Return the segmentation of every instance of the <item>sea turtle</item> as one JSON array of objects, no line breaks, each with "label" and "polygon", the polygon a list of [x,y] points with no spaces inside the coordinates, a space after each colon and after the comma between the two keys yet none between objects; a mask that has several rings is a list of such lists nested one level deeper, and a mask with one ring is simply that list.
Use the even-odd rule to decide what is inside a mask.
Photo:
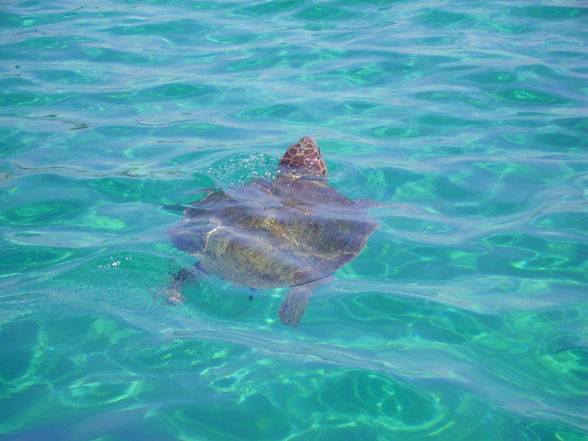
[{"label": "sea turtle", "polygon": [[176,304],[183,302],[182,286],[199,274],[213,274],[234,284],[256,289],[291,287],[279,310],[279,317],[284,324],[296,328],[304,312],[313,288],[326,281],[333,272],[356,257],[364,248],[368,238],[378,227],[378,223],[367,217],[367,202],[360,200],[351,200],[327,184],[327,169],[317,144],[311,137],[305,137],[288,148],[279,163],[276,177],[271,181],[257,179],[233,191],[209,191],[206,196],[185,210],[183,219],[168,231],[174,246],[198,258],[198,263],[190,270],[180,270],[173,278],[166,290],[167,303]]}]

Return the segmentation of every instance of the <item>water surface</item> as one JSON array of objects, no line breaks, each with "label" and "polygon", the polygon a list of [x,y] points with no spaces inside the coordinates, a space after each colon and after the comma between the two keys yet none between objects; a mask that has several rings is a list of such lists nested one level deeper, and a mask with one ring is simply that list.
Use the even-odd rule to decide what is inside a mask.
[{"label": "water surface", "polygon": [[[580,1],[301,1],[29,1],[5,2],[0,9],[0,432],[5,440],[116,441],[356,440],[579,441],[588,438],[587,281],[588,85],[587,7]],[[334,282],[318,288],[298,329],[284,328],[275,314],[287,290],[250,291],[213,278],[186,288],[187,303],[173,309],[156,298],[174,270],[193,263],[193,258],[174,249],[165,231],[180,218],[164,206],[195,202],[198,190],[212,186],[230,189],[256,178],[270,179],[286,146],[309,134],[319,142],[329,168],[330,184],[350,198],[368,198],[390,205],[370,211],[381,225],[357,259],[336,273]]]}]

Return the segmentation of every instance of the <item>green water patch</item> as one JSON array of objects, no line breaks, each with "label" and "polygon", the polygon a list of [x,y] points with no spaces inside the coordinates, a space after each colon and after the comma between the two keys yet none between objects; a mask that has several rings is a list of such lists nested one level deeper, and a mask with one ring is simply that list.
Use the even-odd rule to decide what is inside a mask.
[{"label": "green water patch", "polygon": [[476,178],[497,179],[513,187],[530,188],[536,188],[552,180],[556,180],[565,176],[566,172],[564,167],[550,163],[546,164],[536,163],[513,162],[501,161],[476,161],[471,164],[477,169],[481,169],[487,172],[492,176],[485,176],[478,170],[475,171]]},{"label": "green water patch", "polygon": [[[516,277],[541,278],[586,282],[587,267],[584,257],[588,251],[588,247],[581,243],[562,241],[548,241],[524,234],[504,235],[491,236],[485,240],[499,241],[496,246],[487,252],[480,255],[477,260],[477,267],[482,274],[497,274]],[[508,247],[502,244],[508,242]]]},{"label": "green water patch", "polygon": [[472,218],[476,218],[485,226],[489,227],[498,222],[490,220],[484,221],[484,219],[496,219],[505,216],[514,215],[530,207],[532,204],[529,200],[530,194],[518,194],[515,198],[510,191],[506,190],[486,200],[484,205],[477,204],[475,199],[468,199],[460,201],[456,201],[454,205],[450,207],[444,207],[445,211],[451,213],[456,216],[463,216]]},{"label": "green water patch", "polygon": [[320,401],[331,403],[333,412],[343,415],[350,415],[355,414],[361,420],[371,413],[373,417],[379,417],[389,421],[390,425],[400,431],[404,430],[417,429],[420,425],[434,424],[444,417],[444,412],[440,409],[433,396],[419,393],[380,375],[357,370],[345,370],[339,374],[333,373],[327,376],[321,386]]},{"label": "green water patch", "polygon": [[439,344],[450,345],[460,345],[466,343],[466,341],[462,335],[454,330],[445,326],[437,320],[430,320],[429,318],[425,318],[411,323],[411,329],[418,338],[423,340],[435,342]]},{"label": "green water patch", "polygon": [[0,431],[3,433],[9,433],[13,432],[19,428],[26,426],[38,419],[38,414],[44,411],[51,402],[51,388],[49,384],[43,383],[37,383],[12,393],[7,396],[2,396],[0,400]]},{"label": "green water patch", "polygon": [[264,33],[260,32],[256,33],[243,33],[228,35],[223,30],[212,33],[209,33],[206,37],[207,40],[219,44],[231,46],[241,44],[239,45],[250,44],[253,42],[257,42],[261,40],[266,40],[272,37],[272,33]]},{"label": "green water patch", "polygon": [[441,9],[432,9],[420,18],[420,22],[429,26],[440,27],[442,28],[454,26],[475,20],[472,16],[465,14],[455,12]]},{"label": "green water patch", "polygon": [[487,71],[478,72],[461,76],[460,80],[474,83],[484,87],[490,84],[498,85],[499,84],[507,84],[516,82],[518,80],[516,74],[512,72],[506,71],[495,71],[485,70]]},{"label": "green water patch", "polygon": [[58,93],[52,94],[26,91],[18,92],[5,92],[0,94],[0,107],[10,107],[14,106],[29,107],[48,107],[72,97],[72,93]]},{"label": "green water patch", "polygon": [[7,226],[35,226],[64,224],[63,220],[67,220],[69,224],[74,223],[76,218],[79,218],[89,205],[88,201],[78,200],[44,200],[46,201],[32,203],[11,208],[0,211],[0,224]]},{"label": "green water patch", "polygon": [[26,376],[35,358],[35,354],[41,344],[39,340],[39,327],[36,322],[24,320],[7,324],[0,329],[0,356],[3,361],[0,365],[0,381],[4,383],[9,383],[14,382],[17,378]]},{"label": "green water patch", "polygon": [[523,6],[509,9],[510,14],[516,16],[525,18],[530,17],[537,19],[553,20],[554,19],[575,19],[588,16],[588,8],[547,5],[534,5],[530,6]]},{"label": "green water patch", "polygon": [[116,217],[99,214],[99,207],[94,207],[79,221],[79,226],[88,229],[93,229],[101,231],[114,232],[122,231],[128,228],[128,224],[123,220]]},{"label": "green water patch", "polygon": [[163,139],[176,137],[195,138],[193,137],[228,139],[243,138],[243,130],[238,128],[227,125],[223,125],[211,123],[177,123],[162,127],[153,128],[152,135],[158,138]]},{"label": "green water patch", "polygon": [[[320,62],[330,60],[344,58],[346,51],[335,48],[325,48],[319,51],[315,50],[309,51],[308,48],[293,44],[287,44],[282,51],[271,51],[271,56],[276,65],[282,68],[291,68],[301,72],[305,72],[309,71]],[[284,73],[284,80],[287,81],[291,77],[292,81],[296,81],[297,76],[290,73]],[[259,93],[252,95],[252,100],[259,99]]]},{"label": "green water patch", "polygon": [[444,233],[449,234],[457,232],[455,227],[443,222],[443,220],[436,221],[410,218],[395,216],[387,216],[385,219],[386,227],[393,229],[395,231],[405,231],[423,233],[442,234]]},{"label": "green water patch", "polygon": [[55,24],[60,24],[66,22],[73,21],[80,16],[70,11],[53,13],[48,13],[47,11],[43,11],[43,13],[33,14],[14,13],[5,9],[0,17],[0,23],[2,27],[11,28],[29,28]]},{"label": "green water patch", "polygon": [[442,133],[446,133],[456,129],[464,130],[462,128],[469,128],[477,130],[486,130],[491,123],[486,121],[473,119],[464,117],[458,117],[443,113],[427,113],[425,114],[421,114],[415,117],[412,121],[415,125],[420,126],[433,128]]},{"label": "green water patch", "polygon": [[450,105],[456,105],[456,103],[464,103],[479,108],[486,108],[486,100],[472,95],[468,93],[456,91],[452,91],[430,90],[432,91],[420,92],[415,93],[414,96],[417,99],[434,102],[442,102],[444,107],[450,103],[453,103]]},{"label": "green water patch", "polygon": [[535,227],[557,231],[566,230],[576,232],[581,234],[588,235],[588,214],[581,212],[565,212],[563,213],[558,213],[548,214],[535,219],[532,223]]},{"label": "green water patch", "polygon": [[[239,346],[228,345],[224,343],[195,339],[173,338],[173,334],[170,334],[170,340],[146,345],[144,339],[126,339],[109,348],[108,354],[109,358],[132,372],[161,376],[166,375],[177,376],[197,372],[206,373],[222,367],[229,359],[237,359],[245,355],[246,349]],[[231,383],[220,378],[214,381],[213,386],[226,390],[231,388]],[[130,346],[135,348],[129,353]]]},{"label": "green water patch", "polygon": [[[254,437],[258,439],[288,438],[298,440],[331,440],[344,438],[350,440],[366,440],[382,434],[389,435],[401,433],[405,439],[419,439],[423,432],[433,427],[441,431],[447,425],[448,409],[432,394],[422,394],[383,375],[352,369],[313,367],[309,365],[304,374],[294,371],[281,363],[285,370],[279,379],[288,377],[289,381],[272,382],[275,393],[267,394],[270,380],[255,383],[252,371],[237,380],[227,383],[227,391],[236,388],[243,389],[246,383],[251,383],[249,392],[239,400],[210,405],[205,408],[202,404],[179,407],[175,414],[180,421],[202,436],[213,436],[217,439],[235,439],[240,436]],[[318,410],[313,417],[313,424],[308,424],[304,409],[309,407]],[[222,423],[229,413],[230,420],[238,422],[230,426]],[[263,369],[271,361],[262,359],[259,368]],[[379,423],[376,428],[372,425],[375,418]]]},{"label": "green water patch", "polygon": [[158,205],[178,203],[186,202],[187,195],[185,194],[188,190],[193,191],[201,190],[211,186],[215,183],[211,179],[203,175],[196,174],[189,180],[180,181],[178,180],[169,180],[163,187],[161,180],[151,179],[123,178],[112,177],[98,178],[86,181],[85,184],[98,191],[105,196],[112,202],[135,202]]},{"label": "green water patch", "polygon": [[[404,201],[427,200],[444,201],[442,205],[444,209],[451,211],[458,208],[465,203],[471,205],[473,209],[487,213],[497,210],[495,206],[505,202],[491,199],[483,204],[479,203],[480,198],[484,199],[488,198],[487,192],[488,190],[483,181],[472,182],[472,177],[468,174],[461,176],[457,174],[437,175],[415,175],[408,180],[399,184],[396,191],[396,195]],[[513,203],[511,200],[507,203]]]},{"label": "green water patch", "polygon": [[[342,275],[353,278],[359,275],[368,276],[383,280],[416,281],[420,280],[424,282],[458,279],[464,276],[470,275],[476,271],[476,255],[470,252],[466,252],[454,247],[437,247],[422,245],[405,244],[398,242],[393,245],[385,244],[378,240],[378,231],[370,240],[367,248],[355,260],[339,271]],[[391,229],[392,237],[397,238],[403,237],[404,232],[412,233],[413,240],[417,240],[420,234],[429,234],[432,229],[443,229],[443,225],[439,226],[428,222],[403,219],[399,218],[398,229]]]},{"label": "green water patch", "polygon": [[233,10],[231,14],[237,17],[258,18],[258,17],[271,16],[292,10],[304,4],[304,0],[287,0],[285,1],[275,1],[248,6],[236,9]]},{"label": "green water patch", "polygon": [[[0,159],[12,158],[13,157],[31,152],[43,147],[43,145],[53,139],[54,133],[35,130],[22,130],[11,128],[6,128],[0,127],[0,142],[1,146],[0,151]],[[6,171],[7,166],[3,165],[3,167]]]},{"label": "green water patch", "polygon": [[[411,305],[398,299],[391,295],[375,292],[361,294],[356,294],[334,302],[334,307],[337,308],[337,314],[344,318],[369,324],[375,326],[381,326],[386,328],[393,328],[395,323],[406,320],[410,320],[415,317],[416,305]],[[406,331],[399,329],[395,333],[397,337]],[[392,329],[387,329],[387,332],[393,332]]]},{"label": "green water patch", "polygon": [[53,267],[66,264],[77,260],[88,254],[90,251],[82,249],[73,249],[52,247],[30,246],[19,246],[17,247],[6,247],[0,251],[0,274],[7,275],[17,275],[25,272],[42,268]]},{"label": "green water patch", "polygon": [[435,187],[433,176],[423,175],[416,175],[415,178],[402,183],[397,187],[396,194],[401,200],[432,200]]},{"label": "green water patch", "polygon": [[555,422],[543,422],[535,423],[529,422],[527,425],[529,435],[528,436],[528,440],[537,439],[550,439],[566,441],[583,441],[586,435],[584,430],[574,428],[567,425]]},{"label": "green water patch", "polygon": [[16,178],[19,185],[0,196],[7,199],[16,197],[21,201],[28,199],[41,199],[56,200],[45,195],[47,194],[67,196],[71,200],[85,200],[89,195],[83,191],[80,191],[81,187],[77,185],[77,181],[68,174],[68,171],[77,171],[74,168],[70,169],[67,167],[51,166],[29,167],[21,165],[17,168],[21,174]]},{"label": "green water patch", "polygon": [[210,27],[186,18],[186,19],[170,21],[166,21],[155,23],[146,23],[139,25],[120,26],[108,28],[104,31],[118,35],[153,35],[157,36],[169,34],[188,34],[197,31],[203,32],[202,31]]},{"label": "green water patch", "polygon": [[[311,74],[305,74],[297,79],[310,83],[309,86],[314,82],[318,83],[323,88],[327,90],[345,89],[350,90],[358,87],[381,86],[386,86],[392,81],[396,81],[408,73],[412,72],[415,79],[422,74],[418,72],[433,63],[429,60],[425,60],[418,57],[409,57],[404,54],[394,54],[394,61],[378,62],[374,62],[367,64],[361,63],[353,64],[347,68],[338,68]],[[450,57],[439,57],[439,62],[447,59]],[[349,52],[346,56],[353,57],[355,54]],[[340,54],[337,58],[341,58]]]},{"label": "green water patch", "polygon": [[553,122],[559,126],[575,132],[577,134],[582,137],[588,136],[588,118],[580,117],[567,117],[563,118],[554,118]]},{"label": "green water patch", "polygon": [[70,70],[56,69],[37,71],[36,76],[51,83],[55,82],[55,83],[76,85],[91,84],[99,84],[104,82],[104,80],[100,78],[101,74],[97,71],[93,70],[89,72],[83,69],[72,69]]},{"label": "green water patch", "polygon": [[494,18],[490,19],[486,22],[482,22],[477,25],[482,28],[486,27],[490,29],[492,33],[496,32],[500,34],[505,34],[511,36],[521,36],[530,33],[534,30],[529,24],[524,22],[522,23],[514,21],[506,16],[501,16]]},{"label": "green water patch", "polygon": [[[588,378],[588,350],[580,346],[575,347],[559,347],[541,357],[541,364],[546,370],[545,376],[547,382],[551,376],[559,378],[562,386],[568,390],[568,394],[581,400],[583,396],[583,386]],[[554,389],[552,393],[557,393]]]},{"label": "green water patch", "polygon": [[[553,331],[561,325],[560,320],[553,320],[553,315],[548,312],[518,311],[505,316],[503,333],[488,334],[477,341],[479,353],[489,353],[499,350],[502,356],[493,363],[488,364],[488,368],[498,375],[514,384],[531,384],[540,389],[543,397],[557,400],[565,398],[581,408],[582,384],[586,376],[586,351],[579,344],[578,338],[572,329],[564,329],[556,335]],[[585,318],[582,313],[578,317],[579,308],[574,308],[576,315],[567,317],[568,324],[579,323]]]},{"label": "green water patch", "polygon": [[466,313],[461,308],[447,308],[437,309],[428,304],[425,310],[428,319],[437,329],[442,329],[455,335],[461,340],[476,344],[478,340],[487,336],[502,325],[502,321],[500,317],[486,315]]},{"label": "green water patch", "polygon": [[467,187],[458,183],[446,176],[437,176],[434,180],[434,193],[444,200],[453,201],[462,201],[479,197],[479,194],[475,191],[471,190]]},{"label": "green water patch", "polygon": [[[299,426],[297,433],[290,438],[297,441],[308,440],[336,440],[342,438],[352,440],[376,439],[380,436],[384,436],[388,439],[421,439],[425,433],[434,432],[439,439],[450,439],[467,430],[478,434],[489,428],[487,423],[474,423],[468,419],[466,409],[460,409],[455,402],[460,399],[465,401],[469,409],[476,408],[478,412],[488,413],[487,407],[479,400],[470,395],[448,396],[441,396],[436,392],[421,393],[410,387],[381,374],[351,369],[337,370],[325,369],[318,372],[317,378],[306,378],[291,377],[295,382],[304,385],[309,392],[306,401],[321,409],[321,413],[315,416],[316,424]],[[299,414],[294,410],[302,403],[299,399],[290,403],[294,415]],[[284,392],[283,396],[293,395]]]},{"label": "green water patch", "polygon": [[216,87],[204,84],[172,83],[171,84],[161,85],[146,89],[142,89],[136,97],[138,99],[146,98],[150,101],[161,99],[162,100],[190,99],[219,93],[219,89]]},{"label": "green water patch", "polygon": [[[355,115],[370,114],[375,111],[385,108],[383,105],[376,103],[368,101],[356,101],[348,101],[338,104],[333,108],[336,113],[342,112],[346,114]],[[383,113],[387,110],[382,110]]]},{"label": "green water patch", "polygon": [[[18,321],[3,327],[0,333],[0,341],[9,338],[12,343],[0,347],[10,347],[12,356],[3,358],[0,369],[4,376],[9,371],[12,375],[8,388],[3,389],[8,393],[0,398],[1,413],[0,428],[4,431],[14,430],[24,425],[38,424],[46,420],[42,409],[47,408],[64,410],[83,407],[98,407],[126,400],[133,397],[140,390],[139,383],[136,379],[121,376],[119,371],[118,375],[86,374],[92,366],[97,372],[103,369],[112,373],[114,365],[105,363],[100,351],[116,341],[117,329],[127,335],[132,333],[127,329],[114,326],[108,320],[93,317],[89,314],[70,316],[63,315],[59,317],[37,314],[35,321],[29,320]],[[102,332],[105,322],[110,323],[108,336]],[[105,345],[102,341],[105,337],[109,338]]]},{"label": "green water patch", "polygon": [[256,71],[260,70],[269,69],[277,66],[280,61],[280,59],[276,57],[261,57],[253,56],[248,58],[238,60],[227,63],[226,68],[227,71]]},{"label": "green water patch", "polygon": [[388,272],[385,277],[399,280],[426,281],[436,281],[456,279],[472,274],[474,268],[470,266],[465,267],[453,261],[453,255],[455,251],[450,248],[444,249],[425,246],[407,246],[398,250],[398,256],[395,262],[394,266],[390,267]]},{"label": "green water patch", "polygon": [[235,118],[252,121],[262,120],[271,121],[277,119],[285,121],[289,121],[297,124],[302,123],[309,123],[316,122],[320,117],[318,108],[314,108],[310,110],[305,106],[290,104],[282,104],[282,105],[250,106],[233,114]]},{"label": "green water patch", "polygon": [[[573,62],[581,63],[586,61],[587,57],[585,51],[560,50],[554,50],[549,52],[550,57],[557,58],[561,57],[563,59],[569,60]],[[581,67],[573,68],[572,72],[573,71],[577,71],[581,74],[585,73],[583,66]],[[572,80],[574,84],[578,84],[575,78]]]},{"label": "green water patch", "polygon": [[299,20],[317,21],[324,22],[322,21],[342,20],[357,19],[359,14],[341,7],[335,6],[335,4],[320,4],[322,5],[309,6],[297,12],[292,17]]},{"label": "green water patch", "polygon": [[385,261],[372,260],[368,258],[369,254],[364,251],[361,256],[362,257],[357,258],[342,269],[338,270],[337,273],[345,277],[349,275],[353,277],[361,277],[361,275],[367,275],[375,277],[384,277],[392,271],[389,264]]},{"label": "green water patch", "polygon": [[447,46],[458,44],[461,38],[451,35],[453,36],[428,36],[421,38],[416,39],[416,41],[419,45],[430,46],[438,46],[442,47]]},{"label": "green water patch", "polygon": [[522,82],[537,82],[537,77],[540,77],[544,79],[548,79],[560,81],[565,81],[567,87],[576,86],[580,90],[583,85],[582,81],[574,81],[562,72],[559,70],[551,68],[551,67],[539,64],[531,64],[518,67],[513,71],[516,74],[518,79]]},{"label": "green water patch", "polygon": [[[201,146],[197,144],[187,152],[183,151],[179,154],[168,160],[166,164],[174,167],[178,166],[186,168],[193,167],[193,164],[200,163],[208,163],[211,157],[213,157],[223,151],[217,148],[211,148],[207,146]],[[196,173],[193,175],[202,177],[202,173]]]},{"label": "green water patch", "polygon": [[270,120],[277,118],[293,121],[310,121],[313,119],[303,110],[298,106],[283,104],[278,105],[271,105],[260,107],[249,108],[239,111],[234,114],[236,118],[248,120]]},{"label": "green water patch", "polygon": [[[266,395],[252,393],[241,400],[230,403],[223,403],[219,404],[213,403],[181,409],[176,412],[176,418],[186,426],[191,427],[202,436],[220,439],[247,439],[270,440],[286,438],[291,428],[291,418],[289,414],[271,402]],[[229,426],[226,421],[233,421]]]},{"label": "green water patch", "polygon": [[393,70],[392,66],[380,63],[372,63],[346,71],[345,73],[345,79],[350,83],[358,86],[375,85],[383,81]]},{"label": "green water patch", "polygon": [[39,49],[46,50],[60,50],[67,49],[69,46],[68,42],[69,38],[59,38],[39,37],[35,37],[27,40],[21,44],[29,49],[35,50]]},{"label": "green water patch", "polygon": [[44,234],[48,236],[50,232],[44,230],[51,229],[56,232],[63,228],[69,228],[78,229],[82,227],[88,215],[94,211],[95,193],[83,185],[84,181],[59,174],[53,169],[53,173],[42,173],[19,177],[17,181],[19,185],[12,191],[6,192],[1,200],[9,207],[0,211],[0,224],[21,232],[26,230],[35,235]]},{"label": "green water patch", "polygon": [[425,129],[418,127],[407,125],[403,126],[380,126],[369,129],[367,132],[370,135],[376,138],[387,139],[393,139],[414,138],[422,136],[425,134]]},{"label": "green water patch", "polygon": [[37,87],[37,84],[31,80],[15,76],[7,77],[0,79],[0,90],[4,90],[24,88],[33,88]]},{"label": "green water patch", "polygon": [[[139,338],[139,332],[123,325],[107,315],[97,317],[89,312],[79,312],[71,313],[46,321],[44,327],[44,339],[49,348],[53,348],[57,344],[62,345],[62,359],[56,359],[56,366],[62,366],[67,362],[72,363],[73,371],[78,374],[84,371],[83,363],[91,363],[94,354],[101,354],[115,346]],[[55,381],[62,378],[53,378],[56,374],[66,378],[73,376],[54,368],[51,378]],[[83,351],[76,350],[83,347]],[[66,355],[72,353],[71,358]]]},{"label": "green water patch", "polygon": [[155,54],[147,55],[141,54],[134,52],[128,52],[123,50],[113,49],[95,46],[86,46],[80,50],[80,56],[89,61],[100,63],[116,63],[136,65],[151,65],[165,63],[165,58],[161,55],[156,56]]},{"label": "green water patch", "polygon": [[[141,304],[144,299],[152,299],[151,294],[155,295],[158,287],[163,283],[167,283],[171,273],[175,268],[170,267],[170,260],[164,257],[145,252],[124,252],[112,250],[111,252],[104,252],[86,259],[51,278],[47,285],[59,292],[59,287],[67,292],[73,291],[82,298],[81,293],[87,293],[88,297],[99,301],[105,299],[111,300],[115,299],[128,304]],[[166,250],[171,250],[171,245],[165,244]],[[153,251],[154,247],[148,247],[149,251]],[[104,290],[105,285],[110,288]]]},{"label": "green water patch", "polygon": [[558,95],[528,88],[514,88],[512,89],[507,89],[496,92],[493,95],[499,99],[507,102],[532,106],[544,106],[548,105],[563,106],[568,106],[576,103],[575,102]]},{"label": "green water patch", "polygon": [[131,400],[139,395],[143,381],[133,380],[127,377],[121,377],[119,379],[97,375],[87,377],[77,378],[69,384],[63,388],[60,394],[60,399],[62,403],[71,407],[84,407],[95,408],[115,403]]},{"label": "green water patch", "polygon": [[[214,103],[219,92],[218,88],[202,84],[176,84],[160,85],[149,88],[130,91],[105,92],[88,94],[88,98],[94,103],[93,110],[101,114],[111,112],[126,118],[130,114],[142,115],[140,119],[144,119],[157,114],[163,110],[165,102],[180,109],[199,109],[210,106]],[[185,125],[183,117],[179,120],[164,124],[150,124],[148,120],[140,123],[142,131],[147,131],[159,129],[171,123]],[[193,130],[197,133],[207,127],[206,123],[195,124]]]},{"label": "green water patch", "polygon": [[73,56],[81,56],[86,45],[97,41],[97,39],[79,35],[66,35],[62,36],[49,36],[35,37],[23,40],[17,43],[4,45],[2,49],[7,58],[14,61],[20,60],[34,63],[38,61],[59,60],[66,60]]},{"label": "green water patch", "polygon": [[149,129],[144,127],[130,126],[110,125],[108,126],[103,126],[93,129],[95,132],[105,138],[120,140],[129,140],[134,137],[140,136],[148,133]]},{"label": "green water patch", "polygon": [[[381,148],[365,142],[359,142],[355,140],[325,139],[320,141],[321,151],[326,159],[327,165],[334,162],[334,159],[330,160],[331,152],[340,158],[347,157],[362,157],[377,154]],[[380,171],[378,170],[372,170],[376,174]],[[341,171],[345,173],[345,167],[343,167]],[[401,171],[397,170],[398,174],[401,175]],[[371,177],[371,172],[366,177]],[[371,188],[377,188],[376,186]]]},{"label": "green water patch", "polygon": [[542,133],[534,135],[529,138],[529,142],[535,145],[545,146],[549,149],[567,151],[584,151],[588,145],[588,141],[586,139],[562,132],[553,131],[555,132]]}]

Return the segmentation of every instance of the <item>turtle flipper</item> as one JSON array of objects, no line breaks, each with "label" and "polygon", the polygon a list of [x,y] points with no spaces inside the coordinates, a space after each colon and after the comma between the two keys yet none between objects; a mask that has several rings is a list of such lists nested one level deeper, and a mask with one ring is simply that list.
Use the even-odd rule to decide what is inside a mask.
[{"label": "turtle flipper", "polygon": [[304,313],[310,297],[312,293],[312,287],[306,286],[296,286],[291,288],[286,298],[281,305],[278,314],[283,324],[289,326],[296,327],[299,323]]},{"label": "turtle flipper", "polygon": [[175,274],[162,295],[165,299],[164,302],[169,305],[177,306],[183,303],[185,299],[182,293],[184,285],[193,281],[198,277],[199,277],[206,273],[200,267],[197,262],[194,266],[189,269],[183,268],[181,269]]}]

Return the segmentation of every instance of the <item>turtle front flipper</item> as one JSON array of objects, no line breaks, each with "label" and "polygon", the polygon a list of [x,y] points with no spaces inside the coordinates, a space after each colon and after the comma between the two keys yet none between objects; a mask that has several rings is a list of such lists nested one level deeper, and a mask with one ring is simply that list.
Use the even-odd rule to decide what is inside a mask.
[{"label": "turtle front flipper", "polygon": [[305,285],[297,286],[291,288],[286,298],[281,305],[278,314],[283,324],[289,326],[296,327],[299,323],[304,313],[310,297],[312,293],[312,287]]},{"label": "turtle front flipper", "polygon": [[165,297],[164,302],[169,305],[177,306],[183,303],[185,299],[182,293],[184,285],[193,281],[197,278],[205,274],[204,270],[200,268],[199,264],[197,262],[191,269],[182,268],[175,274],[170,282],[161,296]]}]

